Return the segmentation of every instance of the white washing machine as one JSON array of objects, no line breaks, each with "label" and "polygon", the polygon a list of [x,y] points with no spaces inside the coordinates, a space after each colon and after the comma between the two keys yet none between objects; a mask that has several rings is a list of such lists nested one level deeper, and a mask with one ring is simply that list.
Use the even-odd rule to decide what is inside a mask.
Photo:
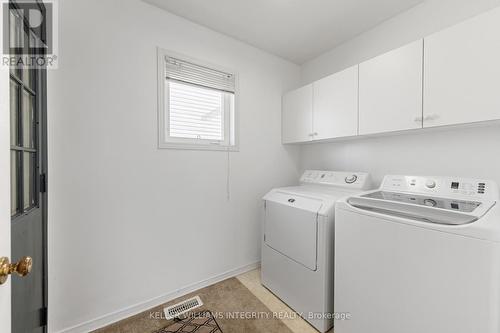
[{"label": "white washing machine", "polygon": [[438,177],[386,176],[379,190],[353,196],[338,202],[336,212],[335,311],[349,313],[350,319],[335,321],[335,333],[471,333],[500,333],[500,218],[498,186],[495,182],[477,179]]},{"label": "white washing machine", "polygon": [[264,198],[265,204],[263,231],[261,273],[262,271],[262,284],[321,332],[325,332],[332,327],[333,304],[334,216],[334,204],[338,199],[363,191],[369,184],[369,174],[363,173],[321,171],[309,170],[304,173],[298,186],[272,189]]}]

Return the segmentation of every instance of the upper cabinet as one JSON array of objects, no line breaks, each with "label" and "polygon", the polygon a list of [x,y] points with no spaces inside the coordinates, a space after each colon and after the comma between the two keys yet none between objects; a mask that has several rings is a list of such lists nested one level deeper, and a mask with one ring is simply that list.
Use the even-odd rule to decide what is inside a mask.
[{"label": "upper cabinet", "polygon": [[367,61],[359,65],[359,135],[422,128],[422,106],[423,40],[415,42]]},{"label": "upper cabinet", "polygon": [[425,128],[430,127],[500,120],[500,7],[425,38],[315,82],[298,90],[286,94],[283,100],[283,143],[294,143]]},{"label": "upper cabinet", "polygon": [[357,135],[358,129],[358,66],[354,66],[335,74],[322,79],[313,83],[313,128],[314,140],[320,140]]},{"label": "upper cabinet", "polygon": [[313,88],[311,84],[290,92],[284,95],[282,101],[282,143],[294,143],[311,141],[313,135],[312,124]]},{"label": "upper cabinet", "polygon": [[303,87],[285,94],[283,98],[282,115],[282,143],[295,143],[329,139],[357,135],[358,117],[358,65],[345,70],[315,82],[311,85]]},{"label": "upper cabinet", "polygon": [[500,16],[500,8],[497,8],[433,35],[425,39],[424,102],[424,127],[438,126],[500,119]]}]

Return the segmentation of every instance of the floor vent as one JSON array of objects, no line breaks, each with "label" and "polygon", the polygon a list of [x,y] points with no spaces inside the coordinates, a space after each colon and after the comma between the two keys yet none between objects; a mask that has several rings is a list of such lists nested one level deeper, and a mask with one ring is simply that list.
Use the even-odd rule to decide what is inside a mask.
[{"label": "floor vent", "polygon": [[195,296],[195,297],[188,299],[184,301],[165,308],[164,307],[164,312],[167,320],[168,319],[169,320],[179,316],[191,310],[202,306],[203,304],[199,296]]}]

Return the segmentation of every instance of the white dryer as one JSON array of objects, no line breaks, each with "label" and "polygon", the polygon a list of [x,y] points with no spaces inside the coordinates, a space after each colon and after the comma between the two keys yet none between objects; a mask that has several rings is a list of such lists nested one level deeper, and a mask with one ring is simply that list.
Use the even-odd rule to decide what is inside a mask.
[{"label": "white dryer", "polygon": [[262,257],[261,269],[262,275],[262,284],[266,287],[321,332],[325,332],[331,328],[333,323],[333,306],[334,212],[335,202],[339,199],[365,190],[369,184],[369,175],[364,173],[322,171],[309,170],[304,173],[298,186],[272,189],[264,198],[265,206],[263,228]]},{"label": "white dryer", "polygon": [[423,333],[500,333],[500,215],[498,186],[494,181],[440,177],[386,176],[379,190],[353,196],[337,203],[336,216],[335,311],[351,313],[349,320],[339,320],[335,322],[335,333]]}]

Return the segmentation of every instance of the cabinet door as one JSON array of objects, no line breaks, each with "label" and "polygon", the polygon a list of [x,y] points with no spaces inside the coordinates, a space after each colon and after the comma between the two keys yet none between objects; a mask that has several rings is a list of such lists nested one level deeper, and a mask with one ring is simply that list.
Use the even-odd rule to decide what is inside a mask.
[{"label": "cabinet door", "polygon": [[429,127],[500,119],[500,7],[425,38],[424,75],[425,79],[424,90],[424,127]]},{"label": "cabinet door", "polygon": [[422,110],[423,40],[415,42],[362,63],[359,67],[359,135],[422,128]]},{"label": "cabinet door", "polygon": [[313,130],[314,134],[313,139],[317,140],[357,135],[358,127],[358,65],[327,77],[318,81],[313,84]]},{"label": "cabinet door", "polygon": [[311,141],[312,139],[312,101],[313,95],[312,88],[312,84],[308,85],[288,93],[283,96],[282,107],[282,143],[293,143]]}]

